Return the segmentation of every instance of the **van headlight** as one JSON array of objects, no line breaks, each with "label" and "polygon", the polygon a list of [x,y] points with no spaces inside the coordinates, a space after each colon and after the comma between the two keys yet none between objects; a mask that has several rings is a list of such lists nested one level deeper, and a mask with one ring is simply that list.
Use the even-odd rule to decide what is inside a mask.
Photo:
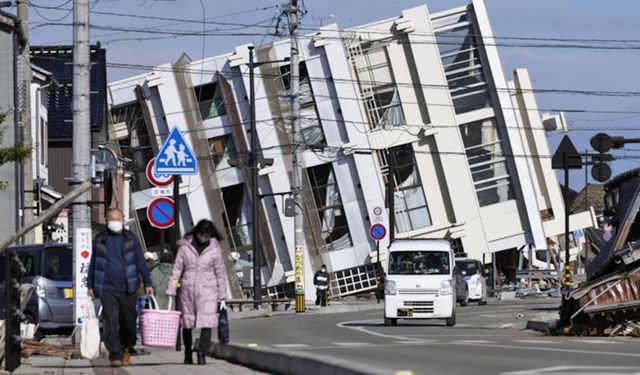
[{"label": "van headlight", "polygon": [[441,283],[440,294],[443,295],[449,295],[453,293],[452,283],[451,280],[443,280]]},{"label": "van headlight", "polygon": [[397,285],[395,281],[391,280],[386,280],[385,283],[385,295],[396,295],[398,291],[397,290]]}]

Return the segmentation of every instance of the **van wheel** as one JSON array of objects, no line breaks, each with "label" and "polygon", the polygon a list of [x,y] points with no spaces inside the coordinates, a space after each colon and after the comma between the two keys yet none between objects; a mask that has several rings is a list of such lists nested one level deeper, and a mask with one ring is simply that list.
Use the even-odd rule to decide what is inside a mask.
[{"label": "van wheel", "polygon": [[387,326],[397,326],[397,319],[395,318],[386,318],[385,316],[384,321],[384,325]]},{"label": "van wheel", "polygon": [[456,323],[456,318],[455,311],[452,316],[450,318],[446,318],[446,326],[451,327],[455,325]]}]

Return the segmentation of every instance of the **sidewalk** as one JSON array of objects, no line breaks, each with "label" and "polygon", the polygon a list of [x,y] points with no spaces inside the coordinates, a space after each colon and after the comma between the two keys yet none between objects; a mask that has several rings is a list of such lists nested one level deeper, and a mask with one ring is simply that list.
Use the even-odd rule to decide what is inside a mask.
[{"label": "sidewalk", "polygon": [[22,360],[22,366],[13,374],[32,375],[30,374],[64,375],[120,375],[133,374],[137,375],[168,374],[174,375],[179,374],[225,374],[238,375],[261,374],[250,369],[221,360],[217,360],[213,358],[207,358],[207,365],[183,365],[183,352],[178,352],[171,350],[143,348],[151,354],[132,357],[132,365],[127,367],[115,368],[110,367],[109,362],[106,358],[100,358],[91,362],[83,359],[67,360],[58,357],[36,356]]}]

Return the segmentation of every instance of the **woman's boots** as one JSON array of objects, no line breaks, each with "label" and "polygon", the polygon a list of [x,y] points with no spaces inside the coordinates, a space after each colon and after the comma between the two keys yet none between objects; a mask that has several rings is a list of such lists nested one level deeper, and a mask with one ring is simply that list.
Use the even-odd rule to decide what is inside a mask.
[{"label": "woman's boots", "polygon": [[197,354],[197,361],[198,365],[205,365],[206,363],[206,356],[205,354],[198,351]]},{"label": "woman's boots", "polygon": [[192,351],[190,350],[185,350],[185,353],[184,364],[190,365],[193,364]]}]

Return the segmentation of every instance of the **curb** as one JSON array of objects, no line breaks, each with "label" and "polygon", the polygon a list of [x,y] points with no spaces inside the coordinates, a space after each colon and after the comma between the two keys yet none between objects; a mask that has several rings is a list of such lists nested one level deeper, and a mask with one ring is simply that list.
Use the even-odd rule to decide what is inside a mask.
[{"label": "curb", "polygon": [[381,373],[379,368],[367,368],[366,366],[358,365],[341,360],[298,352],[294,353],[287,353],[270,349],[264,348],[259,349],[236,345],[224,345],[216,344],[211,353],[214,358],[224,360],[260,371],[276,374],[291,375],[365,375]]},{"label": "curb", "polygon": [[528,320],[525,330],[526,329],[542,332],[546,334],[550,334],[558,327],[559,320],[541,321],[543,320]]}]

